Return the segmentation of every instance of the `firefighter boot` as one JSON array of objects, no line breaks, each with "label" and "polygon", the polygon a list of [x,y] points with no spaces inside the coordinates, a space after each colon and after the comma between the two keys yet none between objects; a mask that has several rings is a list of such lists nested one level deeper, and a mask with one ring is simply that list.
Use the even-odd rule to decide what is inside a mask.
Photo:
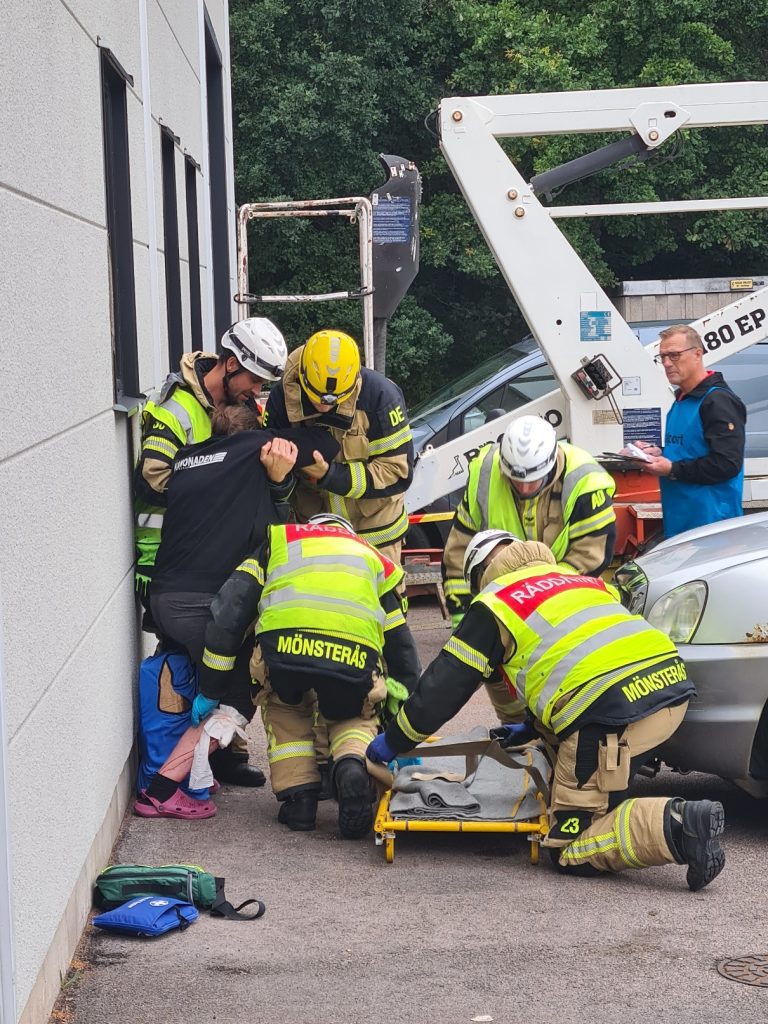
[{"label": "firefighter boot", "polygon": [[725,855],[718,838],[724,831],[724,808],[720,802],[707,800],[687,801],[678,798],[671,801],[665,809],[665,836],[678,863],[688,863],[686,880],[690,889],[695,892],[705,887],[721,872],[725,864]]},{"label": "firefighter boot", "polygon": [[333,764],[333,782],[337,796],[339,811],[338,816],[339,830],[342,837],[346,839],[359,839],[364,837],[370,832],[373,822],[373,814],[370,778],[363,760],[355,756],[346,756]]},{"label": "firefighter boot", "polygon": [[237,786],[251,788],[263,786],[266,781],[264,773],[258,768],[249,764],[248,755],[231,751],[228,747],[220,748],[210,754],[209,760],[212,772],[219,782],[231,784]]},{"label": "firefighter boot", "polygon": [[331,778],[332,764],[328,761],[318,762],[317,766],[320,773],[321,785],[320,783],[319,801],[330,800],[334,798],[333,788]]},{"label": "firefighter boot", "polygon": [[278,822],[295,831],[310,831],[315,829],[318,801],[318,786],[309,787],[301,786],[276,794],[280,804],[278,815]]}]

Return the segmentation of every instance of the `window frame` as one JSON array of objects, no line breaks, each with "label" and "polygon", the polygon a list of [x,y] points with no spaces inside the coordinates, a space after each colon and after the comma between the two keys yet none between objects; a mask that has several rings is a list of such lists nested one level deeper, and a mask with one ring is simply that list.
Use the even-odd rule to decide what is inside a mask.
[{"label": "window frame", "polygon": [[102,109],[102,132],[104,165],[105,205],[110,285],[112,362],[113,366],[113,409],[130,415],[138,410],[145,398],[139,388],[138,347],[135,286],[127,99],[127,87],[133,87],[133,77],[125,70],[107,45],[98,39]]}]

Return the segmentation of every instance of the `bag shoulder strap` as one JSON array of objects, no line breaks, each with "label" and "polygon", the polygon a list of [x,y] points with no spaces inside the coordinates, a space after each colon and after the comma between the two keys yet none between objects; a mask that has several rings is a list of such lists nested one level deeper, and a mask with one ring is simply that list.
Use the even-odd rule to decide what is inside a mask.
[{"label": "bag shoulder strap", "polygon": [[[216,888],[216,894],[210,910],[213,916],[221,916],[229,920],[255,920],[264,915],[266,908],[265,903],[257,899],[248,899],[235,907],[226,899],[224,891],[225,880],[216,876],[215,880]],[[254,904],[256,905],[256,912],[247,914],[241,913],[243,909]]]}]

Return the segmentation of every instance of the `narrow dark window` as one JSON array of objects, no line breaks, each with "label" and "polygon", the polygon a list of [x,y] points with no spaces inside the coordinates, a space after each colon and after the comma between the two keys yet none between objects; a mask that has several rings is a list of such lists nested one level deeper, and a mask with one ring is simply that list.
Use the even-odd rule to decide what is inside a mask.
[{"label": "narrow dark window", "polygon": [[230,292],[229,213],[227,206],[227,180],[222,57],[207,11],[205,15],[205,28],[209,177],[211,220],[212,269],[214,301],[214,319],[216,339],[220,338],[232,321],[232,304]]},{"label": "narrow dark window", "polygon": [[168,342],[168,349],[171,369],[176,370],[184,351],[179,251],[179,239],[175,152],[177,139],[167,127],[161,125],[161,158],[163,201],[163,221]]},{"label": "narrow dark window", "polygon": [[185,158],[185,181],[188,251],[189,273],[191,336],[192,350],[199,350],[203,348],[201,291],[200,276],[200,258],[197,195],[197,175],[199,167],[188,154]]},{"label": "narrow dark window", "polygon": [[127,85],[133,85],[133,78],[126,73],[109,49],[100,47],[106,210],[113,329],[112,340],[115,405],[130,412],[140,396],[139,386],[133,243],[127,107]]}]

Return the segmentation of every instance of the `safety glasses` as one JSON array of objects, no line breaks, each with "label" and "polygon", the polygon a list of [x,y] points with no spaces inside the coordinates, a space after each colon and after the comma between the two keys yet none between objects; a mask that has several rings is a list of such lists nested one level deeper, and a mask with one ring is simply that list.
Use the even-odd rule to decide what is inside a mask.
[{"label": "safety glasses", "polygon": [[661,353],[653,357],[653,361],[658,365],[663,365],[664,362],[668,360],[671,364],[676,364],[683,353],[697,348],[699,346],[689,346],[689,347],[676,351]]}]

